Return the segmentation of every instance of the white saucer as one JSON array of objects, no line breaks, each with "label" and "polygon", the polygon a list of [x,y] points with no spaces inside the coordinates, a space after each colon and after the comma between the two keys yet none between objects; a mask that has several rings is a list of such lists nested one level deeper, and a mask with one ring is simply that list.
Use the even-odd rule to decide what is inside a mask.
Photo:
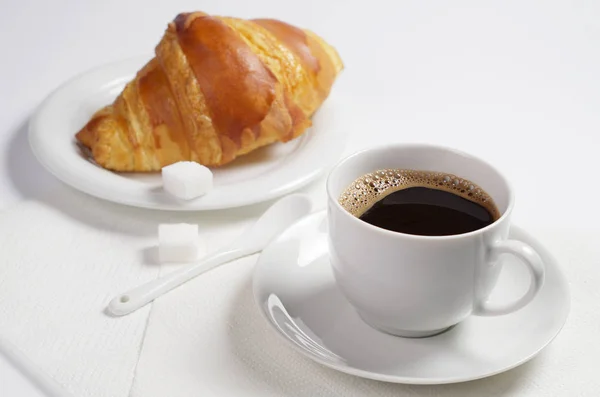
[{"label": "white saucer", "polygon": [[[530,305],[515,313],[497,317],[471,317],[443,334],[429,338],[415,339],[396,337],[377,331],[364,323],[336,288],[327,257],[327,226],[325,212],[320,212],[309,216],[295,224],[265,250],[260,257],[254,275],[254,292],[255,298],[268,322],[291,346],[306,356],[328,367],[362,377],[391,382],[413,384],[438,384],[460,382],[486,377],[511,369],[533,358],[558,334],[566,320],[569,311],[570,301],[567,283],[556,261],[544,247],[520,228],[512,227],[511,236],[529,244],[541,254],[547,268],[545,284],[539,294]],[[521,295],[529,284],[525,267],[507,257],[497,286],[490,300],[507,300]]]},{"label": "white saucer", "polygon": [[340,101],[331,96],[313,117],[313,126],[300,137],[288,143],[271,145],[239,158],[230,165],[214,170],[214,189],[206,195],[192,201],[178,201],[163,191],[160,174],[139,174],[113,173],[94,164],[81,151],[75,142],[74,135],[89,119],[96,110],[112,102],[126,84],[150,57],[139,57],[103,66],[76,77],[59,88],[44,101],[30,123],[29,139],[33,152],[41,163],[59,179],[77,189],[96,197],[123,204],[147,208],[189,211],[221,209],[242,206],[268,200],[288,193],[305,185],[314,179],[337,160],[342,152],[346,135],[339,125]]}]

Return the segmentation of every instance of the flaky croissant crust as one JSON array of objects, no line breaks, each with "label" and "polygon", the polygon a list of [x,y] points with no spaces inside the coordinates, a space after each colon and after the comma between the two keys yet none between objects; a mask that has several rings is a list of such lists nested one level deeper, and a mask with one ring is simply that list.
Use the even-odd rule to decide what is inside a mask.
[{"label": "flaky croissant crust", "polygon": [[314,33],[271,19],[244,20],[235,18],[212,16],[200,12],[179,14],[169,25],[155,52],[156,56],[145,65],[112,104],[98,111],[76,135],[77,140],[90,150],[95,161],[103,167],[117,171],[156,171],[169,164],[185,160],[195,161],[207,166],[219,166],[230,162],[238,156],[277,141],[285,142],[302,134],[311,123],[310,117],[326,98],[337,75],[344,68],[337,52]]}]

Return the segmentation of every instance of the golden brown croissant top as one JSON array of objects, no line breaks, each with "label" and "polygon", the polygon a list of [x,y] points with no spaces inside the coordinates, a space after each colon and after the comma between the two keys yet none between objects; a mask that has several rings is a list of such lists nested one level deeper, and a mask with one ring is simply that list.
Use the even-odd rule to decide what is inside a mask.
[{"label": "golden brown croissant top", "polygon": [[76,136],[80,143],[91,149],[95,162],[106,168],[119,171],[156,171],[173,162],[191,160],[209,166],[224,165],[240,155],[276,141],[287,141],[301,135],[310,124],[310,117],[327,97],[335,78],[343,66],[337,52],[314,33],[271,19],[247,20],[212,16],[198,12],[178,15],[169,25],[156,50],[156,56],[141,69],[113,104],[98,111]]}]

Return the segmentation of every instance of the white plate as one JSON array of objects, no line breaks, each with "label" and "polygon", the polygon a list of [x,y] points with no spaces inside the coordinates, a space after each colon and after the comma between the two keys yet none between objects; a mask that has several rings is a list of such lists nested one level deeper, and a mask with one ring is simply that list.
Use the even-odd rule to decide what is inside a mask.
[{"label": "white plate", "polygon": [[[558,334],[566,320],[570,305],[568,285],[555,260],[548,251],[522,229],[512,227],[511,237],[528,243],[540,253],[546,265],[546,281],[537,297],[525,308],[508,315],[496,317],[480,317],[472,316],[447,332],[430,338],[414,339],[393,336],[377,331],[364,323],[336,287],[328,260],[326,215],[323,211],[309,216],[295,224],[265,250],[260,257],[254,275],[254,294],[261,311],[275,331],[296,350],[319,363],[337,370],[362,377],[391,382],[413,384],[439,384],[461,382],[490,376],[511,369],[533,358]],[[528,285],[528,276],[524,266],[515,263],[513,258],[506,258],[499,283],[490,299],[506,301],[523,293]]]},{"label": "white plate", "polygon": [[110,172],[89,161],[76,144],[74,136],[96,110],[112,102],[124,86],[147,61],[149,57],[140,57],[99,67],[76,77],[59,88],[45,100],[31,120],[29,134],[30,145],[38,160],[56,177],[75,188],[96,197],[123,204],[147,208],[189,211],[221,209],[247,205],[275,198],[302,187],[314,179],[337,160],[342,153],[346,134],[339,128],[340,107],[332,95],[313,117],[313,126],[297,139],[285,144],[274,144],[241,157],[229,165],[214,171],[214,189],[206,195],[191,201],[176,200],[163,191],[160,173],[148,174],[118,173]]}]

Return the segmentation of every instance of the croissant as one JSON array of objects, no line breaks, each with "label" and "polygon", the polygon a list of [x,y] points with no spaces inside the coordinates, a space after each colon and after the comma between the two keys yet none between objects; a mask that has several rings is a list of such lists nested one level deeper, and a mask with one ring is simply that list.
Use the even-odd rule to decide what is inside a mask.
[{"label": "croissant", "polygon": [[143,67],[112,104],[96,112],[91,119],[75,136],[81,145],[89,149],[95,162],[104,168],[116,171],[158,171],[164,166],[183,160],[194,161],[207,166],[221,166],[248,152],[278,141],[285,142],[300,136],[311,124],[310,118],[326,98],[343,64],[335,49],[314,33],[271,19],[244,20],[235,18],[211,16],[201,12],[179,14],[169,25],[155,51],[156,56]]}]

